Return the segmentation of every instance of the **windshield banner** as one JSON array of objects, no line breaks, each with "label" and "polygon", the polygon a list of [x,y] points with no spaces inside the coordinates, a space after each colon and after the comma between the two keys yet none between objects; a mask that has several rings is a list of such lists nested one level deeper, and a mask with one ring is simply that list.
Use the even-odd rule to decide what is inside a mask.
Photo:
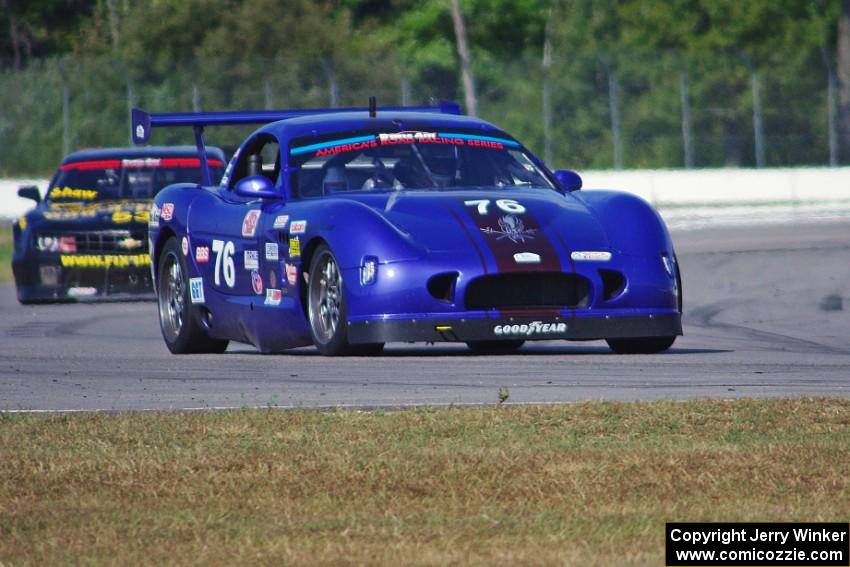
[{"label": "windshield banner", "polygon": [[478,147],[501,150],[506,147],[513,148],[519,147],[518,142],[509,139],[462,133],[407,131],[403,132],[381,133],[341,139],[302,146],[293,147],[289,153],[294,156],[315,152],[316,157],[394,145],[414,144],[433,144]]}]

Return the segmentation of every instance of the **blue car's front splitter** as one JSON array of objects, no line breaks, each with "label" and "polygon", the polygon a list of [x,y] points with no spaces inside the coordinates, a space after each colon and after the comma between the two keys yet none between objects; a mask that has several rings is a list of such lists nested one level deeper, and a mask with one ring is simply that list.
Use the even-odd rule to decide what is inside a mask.
[{"label": "blue car's front splitter", "polygon": [[434,318],[374,319],[348,322],[348,340],[352,343],[419,342],[424,341],[431,342],[515,340],[592,340],[597,339],[677,336],[682,334],[681,315],[677,311],[624,316],[533,316],[521,315],[492,318],[471,317],[453,318]]}]

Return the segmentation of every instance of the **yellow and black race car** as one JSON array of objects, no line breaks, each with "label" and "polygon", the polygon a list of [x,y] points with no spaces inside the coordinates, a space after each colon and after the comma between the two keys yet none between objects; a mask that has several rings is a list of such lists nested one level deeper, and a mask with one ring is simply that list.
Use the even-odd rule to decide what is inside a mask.
[{"label": "yellow and black race car", "polygon": [[[19,187],[19,196],[34,200],[37,206],[18,219],[13,228],[15,245],[12,263],[18,298],[21,303],[68,301],[88,299],[153,297],[148,248],[148,229],[152,199],[159,190],[168,185],[182,182],[201,183],[200,161],[196,147],[169,147],[119,148],[78,151],[64,159],[52,179],[43,200],[37,186]],[[221,177],[225,163],[224,153],[219,148],[207,148],[207,162],[215,182]]]}]

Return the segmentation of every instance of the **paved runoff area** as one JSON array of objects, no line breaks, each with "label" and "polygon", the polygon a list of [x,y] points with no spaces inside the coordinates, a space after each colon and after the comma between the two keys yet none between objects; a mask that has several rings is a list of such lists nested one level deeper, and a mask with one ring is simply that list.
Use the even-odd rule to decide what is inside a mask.
[{"label": "paved runoff area", "polygon": [[583,343],[549,342],[528,343],[516,356],[472,356],[463,345],[391,344],[380,358],[325,358],[309,347],[278,355],[261,355],[248,345],[232,344],[225,355],[173,356],[167,351],[160,334],[154,302],[22,306],[17,303],[12,285],[0,285],[0,410],[102,410],[107,411],[263,407],[391,407],[498,403],[500,390],[509,394],[506,403],[549,403],[591,400],[625,400],[850,395],[850,222],[707,229],[673,233],[685,287],[685,333],[668,353],[657,355],[614,355],[601,340]]}]

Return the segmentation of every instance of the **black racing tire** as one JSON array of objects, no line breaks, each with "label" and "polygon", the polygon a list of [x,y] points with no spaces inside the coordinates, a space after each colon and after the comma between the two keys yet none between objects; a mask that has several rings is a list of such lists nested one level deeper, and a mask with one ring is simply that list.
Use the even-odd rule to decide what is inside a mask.
[{"label": "black racing tire", "polygon": [[671,347],[677,338],[676,336],[663,336],[661,337],[643,337],[633,338],[605,339],[608,345],[616,354],[653,354],[665,351]]},{"label": "black racing tire", "polygon": [[174,354],[205,353],[223,353],[228,345],[228,340],[210,338],[200,321],[200,317],[191,302],[186,260],[182,253],[181,246],[176,237],[172,237],[165,244],[158,259],[157,296],[161,331],[167,347]]},{"label": "black racing tire", "polygon": [[487,354],[491,355],[510,354],[518,350],[526,342],[523,340],[509,340],[495,341],[484,340],[482,341],[469,341],[465,344],[476,354]]},{"label": "black racing tire", "polygon": [[339,266],[331,249],[324,243],[316,248],[310,263],[306,303],[308,320],[312,341],[321,354],[328,356],[352,355],[357,356],[367,356],[380,354],[384,347],[384,343],[350,344],[347,339],[347,304],[342,276]]}]

